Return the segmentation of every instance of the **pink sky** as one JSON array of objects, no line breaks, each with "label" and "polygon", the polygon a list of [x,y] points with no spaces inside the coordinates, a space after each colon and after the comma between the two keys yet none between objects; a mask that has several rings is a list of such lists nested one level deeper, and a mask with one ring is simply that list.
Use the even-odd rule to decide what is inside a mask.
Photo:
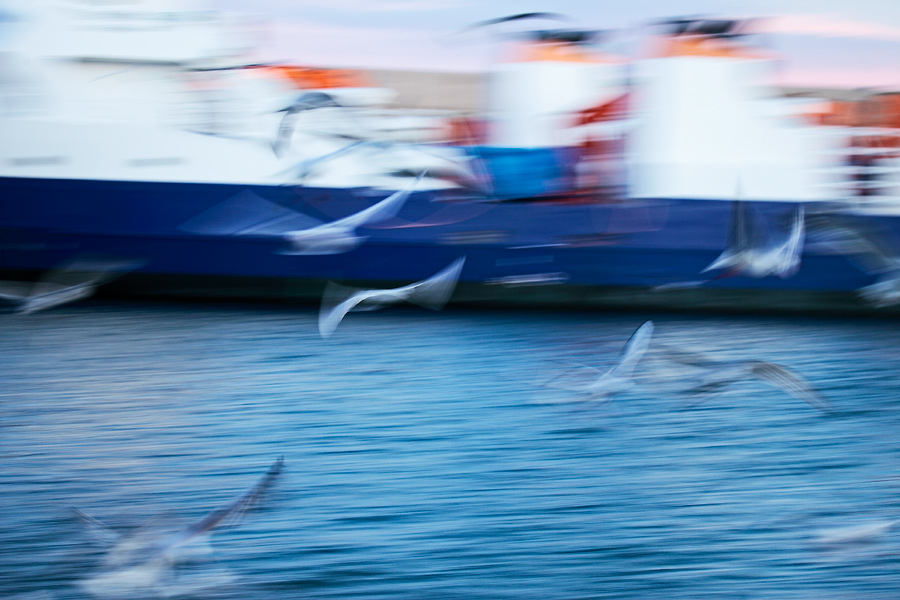
[{"label": "pink sky", "polygon": [[[487,71],[499,50],[487,35],[464,39],[449,34],[478,19],[525,10],[539,9],[535,1],[491,8],[465,0],[311,0],[302,3],[285,0],[259,0],[253,5],[268,12],[261,59],[290,60],[304,65],[469,72]],[[724,11],[744,6],[777,11],[783,7],[810,8],[810,12],[789,12],[753,21],[753,30],[763,34],[754,40],[785,59],[780,72],[781,84],[842,87],[881,87],[900,90],[900,0],[857,0],[853,2],[786,0],[782,2],[718,0],[714,5]],[[635,26],[660,17],[651,14],[652,8],[662,15],[672,15],[672,3],[653,0],[599,10],[593,3],[558,0],[559,11],[578,16],[575,26],[590,26],[594,23],[609,23],[615,28],[646,35],[646,29]],[[709,10],[709,0],[682,0],[684,14],[721,14]],[[239,8],[246,4],[233,0],[228,8]]]}]

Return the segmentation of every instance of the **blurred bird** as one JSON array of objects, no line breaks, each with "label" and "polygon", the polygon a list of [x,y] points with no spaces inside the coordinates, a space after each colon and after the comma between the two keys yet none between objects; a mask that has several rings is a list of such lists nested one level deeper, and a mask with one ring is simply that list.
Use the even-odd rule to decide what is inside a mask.
[{"label": "blurred bird", "polygon": [[888,533],[900,524],[900,519],[874,521],[856,525],[819,530],[813,542],[822,549],[833,550],[873,543]]},{"label": "blurred bird", "polygon": [[361,244],[367,238],[356,235],[355,229],[364,225],[385,220],[396,215],[400,210],[412,191],[426,173],[422,172],[407,189],[398,191],[368,208],[338,220],[307,229],[287,232],[283,235],[290,247],[281,254],[300,255],[320,255],[344,253]]},{"label": "blurred bird", "polygon": [[279,238],[287,242],[287,248],[280,250],[280,254],[297,255],[329,255],[347,252],[359,246],[366,238],[355,233],[357,228],[389,219],[397,215],[417,184],[425,175],[424,170],[406,189],[398,191],[371,206],[356,213],[328,223],[322,223],[317,219],[267,200],[247,191],[221,203],[193,217],[179,226],[180,230],[203,235],[250,235]]},{"label": "blurred bird", "polygon": [[278,179],[289,178],[292,183],[300,183],[331,161],[351,153],[368,152],[367,164],[371,167],[379,168],[386,174],[399,174],[427,170],[432,177],[448,181],[459,187],[490,199],[494,193],[492,179],[483,159],[474,152],[463,152],[459,149],[431,144],[402,142],[384,138],[383,132],[353,133],[305,130],[306,134],[347,143],[334,151],[300,161],[275,175]]},{"label": "blurred bird", "polygon": [[430,278],[405,286],[393,289],[380,289],[364,290],[343,286],[329,282],[324,293],[319,315],[319,329],[321,337],[326,338],[331,335],[348,312],[375,310],[403,301],[409,302],[434,310],[440,310],[450,298],[456,285],[465,261],[464,257],[456,260],[450,265]]},{"label": "blurred bird", "polygon": [[303,112],[323,108],[339,108],[343,107],[332,96],[323,92],[304,92],[288,106],[277,112],[284,112],[277,135],[272,147],[276,156],[282,156],[285,150],[289,146],[296,127],[296,116]]},{"label": "blurred bird", "polygon": [[823,412],[830,413],[835,412],[830,403],[805,380],[797,374],[785,367],[774,363],[756,360],[720,361],[713,360],[701,355],[683,350],[661,345],[664,355],[670,360],[686,366],[694,367],[703,371],[695,385],[685,391],[691,394],[707,394],[718,391],[730,384],[750,377],[754,377],[778,388],[796,398]]},{"label": "blurred bird", "polygon": [[13,306],[13,312],[20,314],[29,314],[92,296],[100,286],[130,271],[140,267],[143,263],[139,261],[119,260],[81,257],[47,273],[36,282],[30,285],[20,282],[0,281],[0,298]]},{"label": "blurred bird", "polygon": [[713,270],[725,270],[723,276],[742,275],[757,278],[775,275],[783,279],[793,276],[799,269],[805,234],[804,219],[804,208],[800,205],[795,211],[790,231],[786,235],[776,236],[769,235],[760,224],[749,217],[746,203],[737,198],[733,205],[727,247],[722,254],[702,271],[703,273]]},{"label": "blurred bird", "polygon": [[[648,349],[654,329],[653,321],[647,321],[637,329],[626,343],[616,364],[605,373],[590,367],[582,367],[568,370],[544,383],[545,386],[585,394],[590,400],[607,400],[614,394],[628,390],[634,386],[632,378],[633,372],[637,364]],[[579,378],[579,373],[591,372],[596,376],[592,381],[586,382],[575,381]]]},{"label": "blurred bird", "polygon": [[81,582],[81,586],[92,595],[126,597],[130,594],[155,590],[171,573],[172,567],[189,554],[188,548],[192,545],[199,544],[202,537],[217,527],[235,523],[258,502],[263,493],[267,491],[283,470],[284,460],[280,457],[254,487],[230,503],[215,510],[191,525],[168,535],[152,536],[143,531],[132,535],[122,535],[98,520],[76,509],[72,509],[81,521],[89,527],[94,536],[112,546],[104,559],[101,573]]},{"label": "blurred bird", "polygon": [[838,215],[816,215],[810,219],[810,236],[817,242],[847,257],[857,268],[866,273],[878,276],[878,281],[857,291],[867,301],[879,307],[888,306],[900,303],[900,251],[890,242],[888,233],[878,229],[874,223],[844,218]]}]

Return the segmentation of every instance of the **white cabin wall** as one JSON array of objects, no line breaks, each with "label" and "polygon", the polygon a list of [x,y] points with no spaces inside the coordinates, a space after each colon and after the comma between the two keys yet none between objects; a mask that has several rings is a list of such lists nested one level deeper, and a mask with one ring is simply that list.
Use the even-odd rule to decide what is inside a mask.
[{"label": "white cabin wall", "polygon": [[549,61],[525,61],[499,64],[490,75],[488,114],[490,120],[489,144],[499,147],[534,148],[571,145],[580,142],[572,133],[572,113],[612,99],[623,92],[624,66],[616,63]]},{"label": "white cabin wall", "polygon": [[765,82],[772,62],[759,59],[726,57],[680,56],[640,61],[636,67],[635,128],[628,141],[629,193],[635,197],[719,199],[737,197],[760,200],[814,200],[833,196],[833,192],[822,184],[824,167],[833,159],[817,136],[808,135],[812,127],[786,111]]}]

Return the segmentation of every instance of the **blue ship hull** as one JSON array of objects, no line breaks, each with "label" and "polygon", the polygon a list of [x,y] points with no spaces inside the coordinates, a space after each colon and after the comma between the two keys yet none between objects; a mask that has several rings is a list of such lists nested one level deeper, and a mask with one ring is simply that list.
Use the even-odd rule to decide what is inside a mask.
[{"label": "blue ship hull", "polygon": [[[792,278],[713,277],[700,272],[725,249],[731,211],[730,201],[629,199],[623,202],[597,203],[555,201],[483,202],[456,200],[439,192],[414,192],[396,218],[358,231],[367,241],[343,255],[305,256],[282,254],[286,244],[277,236],[196,234],[182,229],[183,224],[245,191],[326,222],[357,212],[375,202],[354,190],[204,184],[0,178],[0,269],[8,273],[45,271],[76,255],[90,253],[142,259],[145,265],[116,284],[119,289],[149,293],[250,296],[289,296],[316,300],[326,280],[390,286],[428,277],[462,255],[467,257],[455,300],[550,305],[750,309],[867,309],[853,292],[876,281],[842,256],[807,243],[799,272]],[[794,204],[763,202],[754,208],[774,218],[791,213]],[[701,287],[658,291],[658,286],[708,279]],[[893,232],[900,231],[896,218],[878,217]]]}]

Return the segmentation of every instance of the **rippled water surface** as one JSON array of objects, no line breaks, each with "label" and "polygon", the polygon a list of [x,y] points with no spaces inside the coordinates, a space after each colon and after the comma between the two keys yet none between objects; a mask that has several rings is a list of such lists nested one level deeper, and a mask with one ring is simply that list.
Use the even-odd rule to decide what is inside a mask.
[{"label": "rippled water surface", "polygon": [[[350,314],[331,339],[319,339],[313,309],[270,306],[113,304],[94,301],[27,316],[3,315],[0,339],[0,596],[32,599],[109,597],[294,598],[900,598],[900,324],[893,321],[615,314],[388,310]],[[161,562],[105,587],[95,585],[109,569],[109,540],[84,525],[71,509],[78,508],[129,539],[171,534],[252,487],[280,455],[286,467],[273,489],[241,520],[185,547],[171,567]],[[836,407],[827,415],[759,381],[741,381],[701,400],[683,395],[687,374],[663,358],[659,343],[717,356],[781,362],[811,381]],[[650,317],[656,324],[653,344],[635,372],[635,387],[607,403],[566,401],[583,398],[541,385],[566,365],[609,366],[635,328]]]}]

